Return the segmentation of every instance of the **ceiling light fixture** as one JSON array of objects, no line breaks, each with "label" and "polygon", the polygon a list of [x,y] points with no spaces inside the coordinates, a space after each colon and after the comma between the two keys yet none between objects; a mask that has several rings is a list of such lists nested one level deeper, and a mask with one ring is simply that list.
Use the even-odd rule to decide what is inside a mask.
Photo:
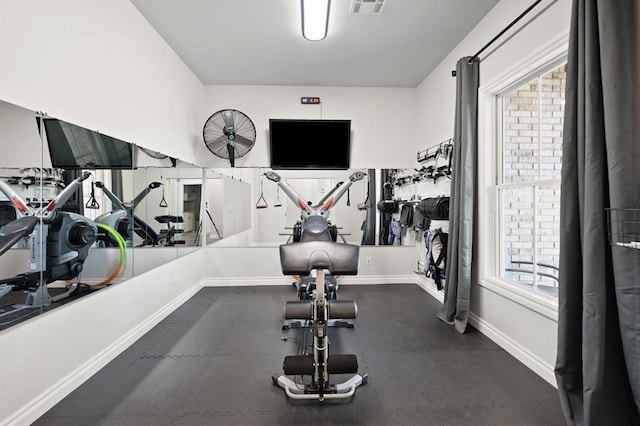
[{"label": "ceiling light fixture", "polygon": [[312,41],[318,41],[325,38],[327,34],[329,14],[330,4],[331,0],[301,0],[302,26],[302,32],[305,39]]}]

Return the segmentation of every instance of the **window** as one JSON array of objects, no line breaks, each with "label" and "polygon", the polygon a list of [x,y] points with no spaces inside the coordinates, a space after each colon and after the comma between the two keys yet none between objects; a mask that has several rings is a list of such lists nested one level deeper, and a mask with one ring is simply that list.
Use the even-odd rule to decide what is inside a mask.
[{"label": "window", "polygon": [[514,284],[556,297],[558,289],[559,252],[560,185],[566,63],[527,79],[525,83],[499,96],[498,101],[501,136],[501,163],[496,184],[499,210],[499,227],[500,277]]}]

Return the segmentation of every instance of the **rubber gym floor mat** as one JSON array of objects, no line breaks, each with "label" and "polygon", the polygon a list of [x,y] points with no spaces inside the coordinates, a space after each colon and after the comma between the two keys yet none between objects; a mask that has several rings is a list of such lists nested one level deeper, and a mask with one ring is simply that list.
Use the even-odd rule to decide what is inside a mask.
[{"label": "rubber gym floor mat", "polygon": [[[272,384],[271,375],[281,374],[284,356],[297,354],[302,329],[282,330],[283,302],[296,299],[291,286],[217,287],[204,288],[96,374],[41,417],[34,425],[298,425],[564,425],[557,390],[472,327],[463,335],[436,318],[440,303],[414,284],[388,285],[341,285],[338,299],[355,300],[358,305],[358,318],[351,320],[355,328],[332,328],[329,332],[331,353],[352,353],[358,356],[359,374],[369,374],[368,382],[358,388],[353,398],[342,401],[295,401],[288,399],[282,389]],[[350,376],[335,375],[331,377],[336,384]]]}]

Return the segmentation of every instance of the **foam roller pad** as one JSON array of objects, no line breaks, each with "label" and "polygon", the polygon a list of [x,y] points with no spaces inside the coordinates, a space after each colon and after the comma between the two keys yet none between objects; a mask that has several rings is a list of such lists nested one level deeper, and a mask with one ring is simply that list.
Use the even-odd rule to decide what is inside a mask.
[{"label": "foam roller pad", "polygon": [[332,355],[328,357],[327,364],[327,370],[329,374],[350,374],[357,373],[358,369],[358,363],[356,355],[350,354],[342,354],[338,355]]},{"label": "foam roller pad", "polygon": [[315,370],[313,357],[307,356],[298,355],[296,356],[286,356],[283,363],[283,369],[285,375],[313,375]]},{"label": "foam roller pad", "polygon": [[343,300],[331,300],[328,305],[329,311],[329,318],[334,319],[355,319],[357,316],[357,306],[355,301]]},{"label": "foam roller pad", "polygon": [[313,318],[313,303],[310,301],[286,301],[284,307],[284,319],[294,319],[309,320]]}]

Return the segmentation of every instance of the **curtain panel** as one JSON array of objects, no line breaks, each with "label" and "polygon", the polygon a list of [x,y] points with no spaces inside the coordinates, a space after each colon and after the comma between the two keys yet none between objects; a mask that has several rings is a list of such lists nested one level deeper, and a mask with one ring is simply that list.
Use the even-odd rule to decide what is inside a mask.
[{"label": "curtain panel", "polygon": [[474,221],[476,204],[478,128],[477,124],[479,73],[479,58],[464,57],[458,60],[456,68],[456,99],[454,136],[449,213],[449,233],[447,251],[447,262],[445,276],[444,304],[437,317],[452,326],[460,333],[464,333],[467,326],[470,303],[470,291],[472,271]]},{"label": "curtain panel", "polygon": [[638,77],[638,70],[634,69],[638,52],[634,37],[637,30],[636,1],[586,0],[573,0],[570,34],[563,143],[561,202],[558,348],[555,371],[562,405],[568,425],[640,425],[640,250],[610,244],[607,212],[608,208],[625,209],[640,208],[640,148],[637,125],[634,120],[637,115],[637,86],[634,94],[634,83]]}]

